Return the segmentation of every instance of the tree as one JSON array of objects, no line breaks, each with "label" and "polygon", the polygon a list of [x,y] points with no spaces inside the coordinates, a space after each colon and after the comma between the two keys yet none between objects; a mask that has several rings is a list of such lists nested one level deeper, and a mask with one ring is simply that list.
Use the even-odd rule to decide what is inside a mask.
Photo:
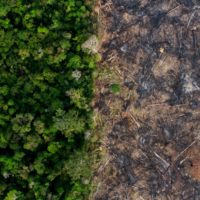
[{"label": "tree", "polygon": [[66,112],[60,109],[58,109],[56,113],[56,116],[54,117],[53,118],[55,128],[60,131],[67,137],[72,136],[73,133],[80,133],[84,131],[85,127],[85,122],[84,118],[80,117],[78,112],[74,110],[71,110],[66,113]]}]

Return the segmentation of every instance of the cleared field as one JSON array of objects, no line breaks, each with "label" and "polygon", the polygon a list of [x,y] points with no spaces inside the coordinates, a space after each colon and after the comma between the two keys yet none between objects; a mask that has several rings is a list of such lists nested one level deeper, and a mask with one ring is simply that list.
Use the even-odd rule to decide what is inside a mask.
[{"label": "cleared field", "polygon": [[[105,160],[98,171],[97,178],[100,184],[94,196],[94,200],[148,200],[152,199],[159,200],[196,200],[200,198],[200,162],[199,155],[200,145],[199,141],[200,135],[199,131],[200,109],[200,73],[199,69],[200,59],[199,43],[200,37],[200,6],[199,1],[159,0],[110,0],[106,1],[102,0],[99,3],[101,30],[102,46],[101,50],[102,56],[102,64],[111,68],[110,77],[99,80],[98,85],[100,93],[96,106],[105,122],[107,133],[102,146],[107,151]],[[119,93],[108,92],[111,85],[118,83]],[[106,73],[101,76],[106,77]]]}]

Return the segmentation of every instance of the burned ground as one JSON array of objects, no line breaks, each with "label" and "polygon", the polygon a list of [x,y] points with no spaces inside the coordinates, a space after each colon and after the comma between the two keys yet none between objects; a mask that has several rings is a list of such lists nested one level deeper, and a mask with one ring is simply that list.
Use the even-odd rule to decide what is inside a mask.
[{"label": "burned ground", "polygon": [[[116,97],[109,94],[105,88],[100,94],[102,115],[108,114],[113,125],[112,130],[107,133],[104,145],[110,158],[102,170],[98,171],[97,176],[101,183],[94,196],[94,200],[166,200],[200,200],[200,158],[199,154],[200,146],[200,122],[200,48],[200,1],[194,0],[101,0],[100,4],[102,28],[102,47],[101,51],[103,63],[113,67],[119,73],[122,79],[121,84],[122,90],[129,90],[128,94],[135,94],[133,96],[121,94]],[[110,112],[103,112],[109,109],[109,102],[116,98],[120,99],[118,118],[112,119]]]}]

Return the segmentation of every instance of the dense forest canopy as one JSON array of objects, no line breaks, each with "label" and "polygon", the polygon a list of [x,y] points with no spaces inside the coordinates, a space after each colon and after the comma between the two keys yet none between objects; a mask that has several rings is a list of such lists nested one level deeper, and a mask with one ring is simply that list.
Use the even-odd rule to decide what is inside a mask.
[{"label": "dense forest canopy", "polygon": [[81,44],[88,38],[91,27],[90,5],[83,0],[0,0],[0,7],[0,199],[9,200],[47,200],[77,200],[85,199],[89,192],[90,164],[90,159],[87,153],[87,146],[84,137],[84,133],[91,128],[91,113],[90,102],[92,95],[92,72],[95,66],[95,59],[90,55],[82,51]]}]

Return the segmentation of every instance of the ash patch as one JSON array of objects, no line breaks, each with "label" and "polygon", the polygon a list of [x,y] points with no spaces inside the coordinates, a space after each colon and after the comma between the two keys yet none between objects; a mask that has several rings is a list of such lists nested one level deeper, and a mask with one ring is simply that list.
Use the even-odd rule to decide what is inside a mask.
[{"label": "ash patch", "polygon": [[[195,117],[190,113],[184,113],[183,112],[181,116],[177,116],[175,113],[171,113],[171,115],[174,120],[172,121],[167,118],[162,120],[158,119],[152,123],[152,119],[148,118],[144,126],[141,127],[138,131],[138,146],[142,151],[145,156],[140,158],[141,163],[141,167],[143,166],[143,171],[149,171],[149,175],[145,181],[147,185],[143,190],[155,199],[160,199],[163,197],[174,199],[197,199],[199,194],[200,182],[196,182],[196,180],[189,174],[188,169],[187,162],[192,162],[190,156],[188,156],[189,152],[192,148],[199,149],[199,144],[195,137],[195,130],[193,130],[193,126],[197,126],[199,117]],[[198,178],[198,168],[196,171],[196,178]],[[186,187],[188,191],[193,192],[187,194]]]},{"label": "ash patch", "polygon": [[[193,76],[199,74],[200,54],[199,48],[200,30],[200,10],[197,2],[188,0],[180,1],[156,1],[134,1],[128,0],[124,1],[116,0],[112,0],[114,11],[106,13],[110,13],[110,26],[108,30],[113,33],[113,37],[108,43],[104,43],[105,50],[104,59],[106,59],[110,51],[114,51],[117,57],[121,57],[121,60],[138,66],[138,72],[135,71],[133,75],[137,83],[137,91],[139,96],[138,101],[145,106],[147,102],[155,101],[156,100],[161,101],[160,96],[163,96],[163,102],[167,102],[170,104],[190,104],[191,100],[199,101],[200,93],[199,89],[200,85],[200,80],[199,76]],[[133,11],[131,14],[129,10]]]},{"label": "ash patch", "polygon": [[[123,119],[115,124],[112,131],[108,136],[109,140],[107,146],[112,159],[110,163],[112,167],[112,172],[107,180],[107,186],[104,192],[95,199],[104,199],[103,195],[107,194],[107,199],[112,199],[114,194],[120,200],[126,198],[132,200],[140,198],[160,200],[161,199],[192,199],[198,199],[200,194],[200,170],[199,166],[200,160],[198,154],[200,149],[199,134],[194,127],[199,128],[199,123],[200,117],[197,115],[193,115],[190,111],[181,113],[174,110],[173,112],[169,113],[171,117],[170,119],[165,112],[157,112],[156,118],[153,117],[154,115],[149,114],[143,121],[140,128],[131,131],[128,127],[130,127],[128,119]],[[132,194],[137,194],[137,196],[132,197]]]},{"label": "ash patch", "polygon": [[125,10],[124,9],[130,12],[138,11],[136,10],[139,8],[140,4],[141,3],[137,0],[123,0],[125,1],[119,0],[113,0],[113,4],[115,5],[117,9],[121,10]]},{"label": "ash patch", "polygon": [[[146,96],[151,96],[155,99],[161,100],[157,94],[161,94],[169,98],[162,101],[168,102],[171,104],[189,104],[190,100],[199,100],[199,92],[200,80],[198,76],[194,77],[194,74],[199,74],[198,65],[200,59],[198,45],[199,47],[198,39],[200,36],[199,30],[194,29],[195,24],[199,25],[199,14],[195,15],[193,9],[188,7],[187,11],[183,9],[179,10],[178,15],[174,15],[170,16],[169,11],[159,11],[152,16],[147,14],[147,19],[143,20],[142,26],[148,27],[149,35],[146,35],[142,40],[146,42],[141,44],[141,41],[136,41],[136,45],[141,48],[146,49],[145,46],[148,46],[149,50],[144,51],[145,56],[139,64],[140,70],[135,76],[136,80],[138,80],[138,93],[140,96],[139,101],[147,101],[151,100]],[[171,61],[169,58],[175,59]]]},{"label": "ash patch", "polygon": [[[135,161],[131,158],[131,156],[130,152],[123,148],[127,142],[134,138],[133,134],[128,130],[127,131],[128,123],[127,119],[125,119],[115,124],[112,131],[108,136],[112,142],[108,144],[109,148],[110,154],[116,158],[113,161],[114,165],[117,169],[118,173],[118,178],[120,181],[121,179],[120,184],[124,184],[128,186],[132,186],[137,182],[137,178],[134,172],[134,169],[136,165]],[[118,143],[120,140],[122,142]],[[116,142],[116,140],[117,141],[117,145]]]}]

